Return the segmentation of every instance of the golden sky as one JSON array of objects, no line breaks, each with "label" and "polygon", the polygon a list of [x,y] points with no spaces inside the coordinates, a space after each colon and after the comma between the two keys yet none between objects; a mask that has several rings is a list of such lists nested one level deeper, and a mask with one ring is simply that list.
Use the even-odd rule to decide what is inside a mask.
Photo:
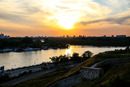
[{"label": "golden sky", "polygon": [[57,36],[70,35],[70,36],[77,35],[75,36],[81,35],[92,36],[96,36],[109,35],[107,36],[125,34],[129,36],[130,36],[130,0],[0,0],[0,32],[11,36]]}]

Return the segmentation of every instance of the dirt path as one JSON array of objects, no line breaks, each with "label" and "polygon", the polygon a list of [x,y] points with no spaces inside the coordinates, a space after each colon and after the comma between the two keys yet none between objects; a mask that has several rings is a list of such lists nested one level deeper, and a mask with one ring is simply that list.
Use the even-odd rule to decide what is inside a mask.
[{"label": "dirt path", "polygon": [[3,84],[3,86],[11,85],[24,81],[34,78],[38,77],[38,76],[42,75],[56,71],[56,69],[49,69],[51,70],[46,70],[34,73],[21,77],[8,82]]}]

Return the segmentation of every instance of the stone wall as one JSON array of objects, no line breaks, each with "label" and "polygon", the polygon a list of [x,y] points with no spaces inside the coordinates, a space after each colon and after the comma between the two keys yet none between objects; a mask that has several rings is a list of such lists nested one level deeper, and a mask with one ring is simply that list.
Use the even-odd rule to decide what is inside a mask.
[{"label": "stone wall", "polygon": [[95,68],[87,67],[83,67],[85,68],[81,68],[80,73],[81,77],[84,79],[90,80],[95,78],[99,78],[102,74],[103,76],[103,69],[99,68]]},{"label": "stone wall", "polygon": [[72,85],[80,83],[85,79],[88,79],[99,78],[101,74],[102,76],[103,72],[101,68],[96,68],[84,67],[86,68],[82,68],[80,71],[80,74],[70,77],[67,78],[62,80],[58,81],[55,83],[49,86],[50,87],[70,87]]}]

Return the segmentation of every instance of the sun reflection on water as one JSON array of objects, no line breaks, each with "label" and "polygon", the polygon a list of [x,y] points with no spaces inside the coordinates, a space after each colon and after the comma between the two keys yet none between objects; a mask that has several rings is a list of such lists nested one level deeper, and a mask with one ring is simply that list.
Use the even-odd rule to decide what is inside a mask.
[{"label": "sun reflection on water", "polygon": [[71,57],[72,55],[72,47],[70,45],[69,49],[66,49],[65,54],[67,57]]}]

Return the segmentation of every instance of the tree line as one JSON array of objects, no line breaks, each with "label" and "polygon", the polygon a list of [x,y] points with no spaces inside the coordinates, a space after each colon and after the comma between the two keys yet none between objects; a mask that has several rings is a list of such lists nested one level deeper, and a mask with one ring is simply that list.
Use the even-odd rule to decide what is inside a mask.
[{"label": "tree line", "polygon": [[[85,45],[100,46],[130,46],[130,37],[123,37],[125,38],[121,37],[71,37],[67,38],[61,37],[47,37],[43,38],[8,38],[0,39],[0,49],[9,48],[24,48],[29,47],[36,48],[40,48],[44,46],[46,46],[52,48],[68,48],[69,45],[67,44],[74,45]],[[39,41],[42,39],[46,40],[43,42]]]},{"label": "tree line", "polygon": [[78,45],[85,45],[100,46],[130,46],[130,37],[72,37],[68,38],[60,37],[52,37],[50,38],[45,38],[45,44],[49,46],[57,45],[59,44],[63,44]]},{"label": "tree line", "polygon": [[42,41],[41,43],[40,39],[34,40],[31,38],[3,38],[5,39],[0,39],[0,49],[11,48],[26,48],[27,47],[38,48],[42,47]]},{"label": "tree line", "polygon": [[81,62],[90,58],[91,56],[92,58],[93,53],[89,51],[85,51],[80,57],[79,54],[80,53],[73,53],[73,55],[71,56],[63,55],[52,57],[50,58],[52,62],[56,64],[56,65],[59,64],[65,63],[70,61],[75,62]]}]

